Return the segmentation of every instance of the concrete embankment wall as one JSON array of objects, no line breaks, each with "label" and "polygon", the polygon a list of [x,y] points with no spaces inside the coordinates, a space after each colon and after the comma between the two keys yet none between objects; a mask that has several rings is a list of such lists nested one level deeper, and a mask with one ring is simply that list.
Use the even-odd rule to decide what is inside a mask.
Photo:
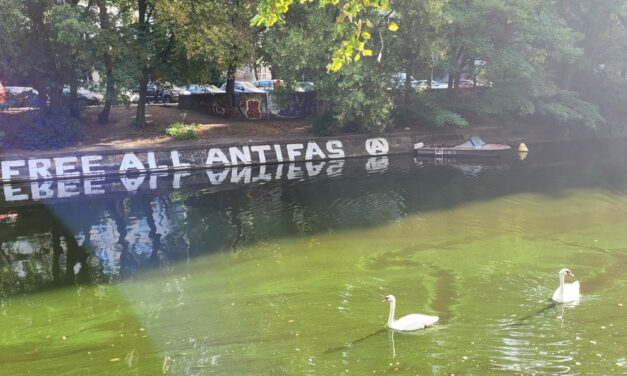
[{"label": "concrete embankment wall", "polygon": [[402,133],[375,137],[367,135],[356,135],[337,137],[312,137],[286,141],[263,141],[235,144],[209,144],[165,145],[129,150],[80,150],[25,154],[4,155],[0,158],[2,182],[7,183],[58,179],[100,177],[144,173],[152,173],[245,166],[294,162],[337,160],[348,158],[400,154],[413,152],[413,144],[424,141],[424,136],[408,133]]}]

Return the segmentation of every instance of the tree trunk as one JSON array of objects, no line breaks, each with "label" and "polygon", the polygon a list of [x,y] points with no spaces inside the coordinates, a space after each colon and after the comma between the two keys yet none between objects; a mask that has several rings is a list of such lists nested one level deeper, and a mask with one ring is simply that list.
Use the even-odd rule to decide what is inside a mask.
[{"label": "tree trunk", "polygon": [[412,64],[408,61],[405,67],[405,74],[404,91],[405,103],[409,103],[410,99],[410,95],[412,90],[413,89],[411,79],[412,81]]},{"label": "tree trunk", "polygon": [[572,81],[575,75],[576,69],[576,65],[573,63],[564,63],[563,66],[562,75],[560,84],[560,88],[564,90],[570,90],[572,83]]},{"label": "tree trunk", "polygon": [[77,94],[78,84],[78,82],[74,79],[73,78],[71,84],[70,82],[70,87],[69,100],[68,107],[71,115],[77,118],[80,116],[80,111]]},{"label": "tree trunk", "polygon": [[456,72],[454,75],[453,87],[458,89],[461,78],[461,72]]},{"label": "tree trunk", "polygon": [[[98,122],[102,124],[109,122],[109,116],[112,103],[115,98],[115,90],[113,74],[113,58],[108,48],[104,54],[103,59],[105,67],[106,83],[105,103],[103,108],[98,117]],[[111,31],[111,23],[107,11],[106,1],[100,0],[98,2],[100,26],[106,32]]]},{"label": "tree trunk", "polygon": [[146,126],[146,106],[147,86],[149,78],[148,69],[147,67],[144,67],[141,79],[139,85],[139,95],[135,125],[139,127],[143,127]]},{"label": "tree trunk", "polygon": [[[41,44],[35,46],[43,51],[41,58],[44,60],[43,64],[46,68],[38,75],[37,84],[39,93],[39,97],[42,103],[42,107],[45,106],[47,99],[49,99],[49,108],[60,108],[62,105],[62,92],[63,78],[61,73],[59,72],[58,65],[55,60],[55,55],[49,38],[51,34],[45,21],[46,2],[25,2],[27,12],[32,21],[32,27],[37,38]],[[49,85],[49,89],[45,88]]]},{"label": "tree trunk", "polygon": [[115,98],[115,90],[113,74],[113,64],[111,55],[109,53],[105,53],[104,60],[105,65],[106,83],[105,101],[104,106],[101,112],[98,116],[99,123],[104,124],[109,121],[109,116],[112,103]]},{"label": "tree trunk", "polygon": [[60,108],[62,105],[62,87],[53,84],[47,92],[48,92],[49,102],[50,108]]},{"label": "tree trunk", "polygon": [[[149,77],[149,68],[148,63],[145,58],[142,58],[141,64],[142,68],[142,76],[139,85],[139,97],[135,122],[135,126],[140,127],[146,126],[146,101],[147,85]],[[138,44],[142,52],[146,52],[147,36],[148,31],[147,16],[147,0],[138,0]]]},{"label": "tree trunk", "polygon": [[235,83],[235,74],[237,69],[236,62],[233,60],[229,63],[227,71],[227,76],[226,93],[229,97],[233,108],[235,107],[235,97],[234,93]]}]

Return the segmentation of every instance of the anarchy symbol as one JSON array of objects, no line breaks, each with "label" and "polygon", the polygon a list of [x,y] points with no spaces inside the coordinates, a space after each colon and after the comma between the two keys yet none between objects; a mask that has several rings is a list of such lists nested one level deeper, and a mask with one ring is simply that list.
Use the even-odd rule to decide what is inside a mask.
[{"label": "anarchy symbol", "polygon": [[367,139],[365,143],[366,150],[368,154],[373,155],[380,155],[387,154],[389,150],[389,146],[388,141],[384,138],[373,138],[371,139]]},{"label": "anarchy symbol", "polygon": [[387,156],[383,156],[381,157],[370,157],[367,161],[366,165],[366,169],[369,173],[380,172],[386,171],[389,165],[389,161]]}]

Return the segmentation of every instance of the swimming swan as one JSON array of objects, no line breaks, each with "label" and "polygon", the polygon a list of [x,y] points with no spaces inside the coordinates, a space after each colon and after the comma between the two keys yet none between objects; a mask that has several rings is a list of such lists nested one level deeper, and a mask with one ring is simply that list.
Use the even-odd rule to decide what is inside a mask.
[{"label": "swimming swan", "polygon": [[559,271],[560,286],[555,291],[552,297],[552,300],[557,303],[569,303],[579,301],[580,297],[580,285],[578,280],[572,283],[565,284],[564,280],[567,275],[574,277],[574,274],[568,269],[564,268]]},{"label": "swimming swan", "polygon": [[394,319],[396,300],[393,295],[389,295],[384,298],[384,302],[390,303],[390,310],[387,325],[388,328],[399,331],[412,331],[421,329],[434,324],[439,320],[439,316],[431,316],[420,314],[410,314],[402,317],[397,320]]}]

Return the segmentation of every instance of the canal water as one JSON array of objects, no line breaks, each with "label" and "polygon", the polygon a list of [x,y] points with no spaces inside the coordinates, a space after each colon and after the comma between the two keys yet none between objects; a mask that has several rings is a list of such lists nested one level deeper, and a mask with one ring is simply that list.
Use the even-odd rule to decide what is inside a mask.
[{"label": "canal water", "polygon": [[[534,145],[524,161],[514,155],[494,161],[417,160],[410,156],[353,159],[333,164],[272,166],[268,170],[202,171],[180,176],[139,176],[103,182],[69,181],[47,185],[4,187],[0,213],[0,375],[379,375],[555,375],[626,375],[627,369],[627,149],[625,141]],[[433,328],[410,334],[385,330],[389,306],[381,301],[387,293],[397,296],[397,316],[412,313],[439,315],[441,321]],[[581,283],[582,301],[572,306],[551,305],[549,299],[559,284],[557,271],[568,266]]]}]

